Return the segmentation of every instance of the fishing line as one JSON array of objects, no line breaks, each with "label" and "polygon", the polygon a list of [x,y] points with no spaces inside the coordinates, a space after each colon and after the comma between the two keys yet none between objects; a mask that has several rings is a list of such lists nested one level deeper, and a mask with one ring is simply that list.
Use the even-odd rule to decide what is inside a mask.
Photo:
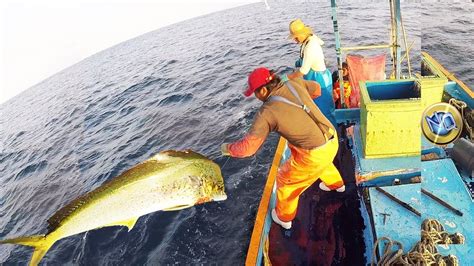
[{"label": "fishing line", "polygon": [[229,156],[228,155],[227,159],[221,168],[221,172],[222,171],[227,163],[231,157]]},{"label": "fishing line", "polygon": [[225,162],[221,168],[221,170],[223,170],[225,166],[231,157],[232,156],[227,156],[220,154],[221,155],[216,156],[218,157],[212,158],[213,156],[210,157],[210,159],[214,161],[215,160],[219,159],[223,157],[227,157],[226,161]]}]

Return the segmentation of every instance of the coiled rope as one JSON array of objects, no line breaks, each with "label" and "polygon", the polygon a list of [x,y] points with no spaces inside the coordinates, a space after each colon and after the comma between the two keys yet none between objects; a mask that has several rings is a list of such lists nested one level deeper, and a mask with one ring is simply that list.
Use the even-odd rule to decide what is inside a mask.
[{"label": "coiled rope", "polygon": [[449,233],[445,231],[443,225],[437,220],[432,219],[428,219],[423,222],[422,227],[421,236],[422,242],[428,243],[439,244],[464,244],[465,240],[464,236],[461,234],[456,232],[456,233],[450,235]]},{"label": "coiled rope", "polygon": [[[443,244],[464,244],[465,240],[464,236],[459,233],[450,234],[445,231],[443,226],[439,221],[432,219],[427,219],[422,222],[421,239],[408,253],[403,254],[403,244],[398,241],[394,241],[387,237],[380,237],[375,243],[371,264],[371,266],[376,265],[380,265],[384,266],[389,265],[428,265],[451,266],[458,266],[459,262],[456,256],[452,255],[444,256],[438,253],[436,245]],[[385,240],[385,243],[383,253],[379,261],[374,261],[377,257],[377,246]]]},{"label": "coiled rope", "polygon": [[[474,141],[474,128],[470,125],[466,116],[465,113],[467,110],[467,106],[466,102],[460,100],[454,99],[456,98],[452,98],[449,100],[449,104],[453,106],[460,112],[464,126],[465,129],[468,134],[471,141]],[[472,109],[471,112],[472,114]]]}]

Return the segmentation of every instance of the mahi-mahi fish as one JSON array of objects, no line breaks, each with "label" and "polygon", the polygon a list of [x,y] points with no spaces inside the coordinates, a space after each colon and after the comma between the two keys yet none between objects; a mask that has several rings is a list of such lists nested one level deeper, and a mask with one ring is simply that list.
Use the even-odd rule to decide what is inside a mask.
[{"label": "mahi-mahi fish", "polygon": [[44,235],[38,235],[14,238],[0,241],[0,244],[16,244],[34,247],[34,251],[29,265],[37,265],[46,253],[56,241],[66,237],[99,228],[111,226],[126,226],[129,231],[133,228],[139,217],[160,210],[168,211],[182,209],[206,202],[226,200],[227,196],[224,191],[224,184],[220,167],[211,160],[202,155],[189,150],[184,151],[164,151],[137,165],[98,187],[94,190],[79,197],[55,213],[48,221],[48,233]]}]

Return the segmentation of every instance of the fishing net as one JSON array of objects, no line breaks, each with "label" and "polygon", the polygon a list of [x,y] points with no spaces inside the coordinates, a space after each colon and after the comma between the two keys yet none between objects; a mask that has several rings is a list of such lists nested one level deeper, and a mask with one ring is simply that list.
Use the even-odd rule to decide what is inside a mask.
[{"label": "fishing net", "polygon": [[347,55],[346,60],[349,67],[349,79],[352,89],[350,99],[350,108],[356,108],[360,107],[360,93],[359,82],[367,80],[384,80],[386,75],[385,74],[385,67],[386,55],[385,54],[372,57],[365,57],[357,55]]}]

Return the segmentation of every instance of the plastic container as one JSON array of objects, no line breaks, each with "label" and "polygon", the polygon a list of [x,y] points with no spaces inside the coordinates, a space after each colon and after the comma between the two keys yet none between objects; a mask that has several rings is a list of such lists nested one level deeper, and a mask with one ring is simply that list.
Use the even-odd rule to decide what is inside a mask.
[{"label": "plastic container", "polygon": [[378,158],[408,156],[420,156],[421,146],[420,135],[421,137],[421,128],[420,124],[422,111],[420,92],[417,88],[415,80],[386,80],[388,81],[366,82],[361,82],[361,128],[361,135],[365,158]]}]

